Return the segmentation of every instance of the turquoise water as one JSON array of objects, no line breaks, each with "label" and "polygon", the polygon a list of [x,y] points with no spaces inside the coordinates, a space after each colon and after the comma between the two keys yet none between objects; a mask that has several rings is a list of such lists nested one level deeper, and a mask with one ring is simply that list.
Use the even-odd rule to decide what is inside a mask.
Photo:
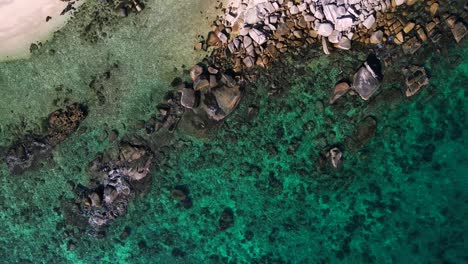
[{"label": "turquoise water", "polygon": [[[90,100],[90,117],[37,168],[20,175],[10,175],[4,162],[0,166],[0,215],[2,231],[0,238],[0,255],[3,263],[457,263],[468,263],[468,207],[466,91],[468,76],[466,39],[462,44],[448,43],[435,53],[430,45],[411,58],[405,58],[385,68],[383,87],[368,103],[356,96],[346,95],[333,105],[328,104],[335,83],[342,79],[349,79],[369,53],[367,48],[358,47],[350,52],[336,52],[327,57],[314,50],[286,56],[246,88],[243,100],[238,109],[221,125],[203,131],[190,129],[191,115],[185,115],[176,132],[148,134],[135,123],[155,114],[155,106],[162,101],[163,92],[170,89],[169,78],[180,75],[180,70],[157,80],[153,90],[144,84],[141,93],[155,93],[138,111],[122,112]],[[121,138],[140,136],[152,147],[157,158],[150,175],[140,187],[140,192],[130,204],[127,214],[113,222],[102,239],[89,237],[87,220],[77,214],[75,190],[78,184],[88,185],[91,177],[87,170],[88,165],[99,153],[116,147]],[[409,100],[403,96],[402,64],[413,63],[425,66],[430,74],[430,84]],[[336,170],[324,156],[327,150],[336,145],[343,149],[343,165]],[[181,185],[189,190],[192,206],[182,206],[170,193]],[[5,147],[13,133],[6,124],[18,124],[4,112],[2,123]],[[48,104],[31,118],[37,125],[53,106]],[[362,126],[370,120],[376,120],[375,132]],[[116,141],[108,135],[111,129],[119,131]],[[135,105],[135,99],[130,96],[125,106]],[[112,87],[122,84],[117,77]],[[106,67],[96,66],[101,73]]]},{"label": "turquoise water", "polygon": [[[425,62],[432,75],[430,85],[412,99],[402,99],[399,84],[390,82],[382,86],[382,92],[369,103],[364,103],[356,96],[348,96],[332,107],[327,102],[331,92],[330,84],[342,78],[343,73],[333,67],[340,56],[306,58],[299,64],[284,63],[272,76],[264,76],[248,89],[240,107],[217,132],[202,138],[189,136],[183,130],[170,137],[172,143],[159,149],[160,160],[151,175],[151,187],[131,203],[128,214],[109,226],[106,239],[96,240],[84,234],[82,221],[71,212],[74,196],[71,185],[88,182],[84,167],[94,156],[112,143],[101,139],[97,130],[91,130],[76,134],[59,146],[50,162],[42,169],[19,176],[10,176],[2,165],[1,190],[1,217],[4,221],[0,255],[10,263],[20,260],[24,262],[129,263],[414,263],[463,263],[467,261],[466,224],[467,209],[466,114],[465,86],[468,68],[465,60],[467,49],[458,47],[441,57],[436,54]],[[345,144],[360,122],[369,114],[377,120],[376,135],[356,151],[345,148],[343,166],[336,171],[328,165],[319,166],[320,152],[330,144]],[[194,207],[185,209],[172,199],[169,192],[180,183],[189,188]],[[219,218],[225,207],[234,211],[234,224],[225,231],[218,230]],[[279,96],[267,96],[268,88],[275,82],[290,83]],[[246,118],[249,105],[259,109],[258,115],[250,121]],[[154,137],[149,139],[161,144],[168,144]],[[279,74],[286,69],[289,77]]]}]

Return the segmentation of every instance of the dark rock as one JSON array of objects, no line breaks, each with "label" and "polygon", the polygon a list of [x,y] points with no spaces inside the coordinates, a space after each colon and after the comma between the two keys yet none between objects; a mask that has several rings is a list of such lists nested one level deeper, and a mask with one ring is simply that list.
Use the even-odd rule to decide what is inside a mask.
[{"label": "dark rock", "polygon": [[172,256],[179,258],[183,257],[187,254],[184,251],[178,248],[174,248],[172,251]]},{"label": "dark rock", "polygon": [[189,195],[189,190],[187,186],[183,185],[177,185],[171,192],[171,194],[172,198],[178,201],[179,201],[180,205],[187,209],[192,207],[193,203],[191,198]]},{"label": "dark rock", "polygon": [[119,16],[123,17],[127,17],[128,15],[128,11],[126,7],[125,6],[122,6],[118,7],[117,11]]},{"label": "dark rock", "polygon": [[126,226],[121,234],[120,233],[119,239],[121,240],[125,240],[131,233],[131,228],[127,226],[127,228]]},{"label": "dark rock", "polygon": [[218,230],[222,231],[227,229],[231,227],[234,223],[234,213],[232,209],[230,208],[225,208],[221,215],[221,216],[218,222]]},{"label": "dark rock", "polygon": [[402,45],[403,52],[408,55],[411,55],[415,53],[422,45],[422,44],[416,37],[412,37]]},{"label": "dark rock", "polygon": [[257,116],[259,112],[259,111],[258,107],[251,105],[253,106],[249,106],[247,112],[247,118],[246,118],[248,122],[252,122]]},{"label": "dark rock", "polygon": [[353,150],[358,150],[361,146],[365,144],[375,135],[377,127],[377,122],[375,118],[370,116],[368,116],[361,122],[359,124],[356,130],[351,139],[350,145]]},{"label": "dark rock", "polygon": [[189,191],[187,187],[183,185],[178,185],[171,191],[171,195],[174,200],[181,201],[185,200],[188,196],[189,195]]},{"label": "dark rock", "polygon": [[77,9],[73,6],[75,3],[75,1],[72,1],[67,4],[67,5],[62,11],[60,15],[64,15],[68,12],[75,10]]},{"label": "dark rock", "polygon": [[39,160],[44,159],[52,148],[59,143],[76,130],[81,122],[87,115],[86,107],[80,104],[75,103],[66,107],[67,108],[57,110],[50,114],[47,120],[48,135],[44,136],[32,135],[28,135],[11,146],[7,152],[5,160],[10,170],[14,174],[19,174],[29,168]]},{"label": "dark rock", "polygon": [[171,83],[171,86],[174,87],[178,87],[183,84],[183,80],[179,77],[176,77],[176,79],[175,77]]},{"label": "dark rock", "polygon": [[217,115],[224,114],[220,108],[216,99],[216,96],[211,92],[207,92],[203,94],[204,101],[203,99],[203,101],[205,108],[206,113],[207,111],[208,116],[212,117],[216,117]]},{"label": "dark rock", "polygon": [[22,139],[18,142],[14,144],[8,149],[5,160],[8,167],[10,171],[14,174],[20,174],[35,164],[39,160],[47,156],[47,155],[53,147],[53,146],[47,137],[42,137],[35,135],[28,135]]}]

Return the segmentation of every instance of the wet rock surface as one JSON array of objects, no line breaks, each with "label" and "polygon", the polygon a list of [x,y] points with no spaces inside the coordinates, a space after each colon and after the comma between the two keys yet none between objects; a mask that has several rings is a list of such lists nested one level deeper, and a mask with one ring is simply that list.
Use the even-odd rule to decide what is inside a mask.
[{"label": "wet rock surface", "polygon": [[90,163],[88,170],[93,177],[91,187],[86,187],[82,185],[76,191],[78,196],[76,203],[82,216],[86,217],[90,226],[88,233],[93,236],[98,237],[103,235],[106,227],[116,219],[126,214],[129,203],[139,192],[134,186],[147,176],[153,163],[153,154],[142,142],[134,143],[123,141],[118,146],[118,151],[110,150]]}]

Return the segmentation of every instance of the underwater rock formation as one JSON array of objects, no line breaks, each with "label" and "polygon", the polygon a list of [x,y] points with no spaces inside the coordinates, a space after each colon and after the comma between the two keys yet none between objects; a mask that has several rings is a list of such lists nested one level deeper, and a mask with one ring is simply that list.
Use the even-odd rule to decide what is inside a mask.
[{"label": "underwater rock formation", "polygon": [[57,144],[61,142],[78,128],[79,124],[83,121],[87,114],[87,110],[85,106],[80,104],[75,103],[68,106],[64,109],[57,110],[50,114],[47,121],[47,125],[49,133],[48,137],[49,137],[51,141]]},{"label": "underwater rock formation", "polygon": [[218,230],[223,231],[231,227],[234,223],[234,211],[230,208],[225,208],[222,213],[218,221]]},{"label": "underwater rock formation", "polygon": [[98,156],[95,160],[90,163],[88,170],[92,176],[92,187],[88,188],[83,186],[78,190],[78,199],[77,203],[80,213],[87,218],[91,228],[90,234],[94,236],[101,234],[104,228],[115,219],[124,215],[127,211],[128,205],[131,200],[136,194],[134,184],[147,176],[153,163],[153,153],[143,144],[124,141],[119,144],[119,149],[116,154],[112,149],[105,155]]},{"label": "underwater rock formation", "polygon": [[55,146],[63,141],[77,129],[82,121],[87,117],[87,110],[85,106],[81,104],[75,103],[68,106],[64,109],[59,109],[50,114],[47,120],[48,135],[34,135],[28,134],[10,147],[5,158],[6,163],[10,171],[14,174],[20,174],[35,164],[40,160],[45,158]]},{"label": "underwater rock formation", "polygon": [[187,186],[185,185],[177,185],[171,192],[171,197],[179,202],[179,205],[187,209],[192,207],[193,203],[192,198],[189,196],[190,192]]},{"label": "underwater rock formation", "polygon": [[[193,84],[182,84],[181,90],[181,96],[180,103],[187,109],[191,109],[198,115],[207,115],[209,119],[216,121],[220,121],[224,119],[233,112],[241,100],[242,94],[241,86],[236,79],[226,72],[223,72],[211,66],[207,67],[202,62],[193,66],[190,72],[190,76],[193,81]],[[197,103],[200,99],[200,104]]]},{"label": "underwater rock formation", "polygon": [[5,160],[8,167],[12,174],[20,174],[26,170],[31,167],[41,158],[45,157],[50,151],[53,147],[52,143],[46,137],[35,135],[27,135],[15,143],[10,147],[6,155]]},{"label": "underwater rock formation", "polygon": [[346,144],[349,149],[354,151],[358,150],[361,146],[365,145],[375,134],[377,129],[377,120],[372,116],[367,116],[358,124],[356,130],[355,130],[353,135],[349,138]]}]

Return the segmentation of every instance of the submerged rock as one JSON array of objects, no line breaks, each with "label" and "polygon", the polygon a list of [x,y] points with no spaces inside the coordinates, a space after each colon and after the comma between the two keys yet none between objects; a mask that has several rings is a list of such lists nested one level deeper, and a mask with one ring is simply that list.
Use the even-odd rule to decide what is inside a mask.
[{"label": "submerged rock", "polygon": [[230,208],[225,208],[221,215],[221,216],[218,222],[218,230],[222,231],[227,229],[231,227],[234,223],[234,213],[232,209]]},{"label": "submerged rock", "polygon": [[16,174],[20,174],[32,166],[39,160],[45,157],[53,147],[53,146],[47,137],[43,137],[35,135],[27,135],[27,136],[14,144],[8,149],[5,159],[5,161],[11,173]]},{"label": "submerged rock", "polygon": [[64,109],[59,109],[51,113],[47,119],[46,123],[48,131],[48,135],[27,135],[12,145],[9,149],[5,158],[8,167],[13,174],[20,174],[35,164],[41,159],[44,159],[54,146],[58,144],[64,140],[78,128],[80,124],[87,116],[87,111],[85,106],[81,104],[75,103],[68,106]]},{"label": "submerged rock", "polygon": [[171,196],[173,199],[178,201],[181,206],[187,209],[192,207],[193,203],[191,197],[189,196],[190,192],[187,186],[183,185],[177,185],[171,192]]},{"label": "submerged rock", "polygon": [[87,110],[85,106],[81,104],[75,103],[68,106],[64,109],[60,109],[55,111],[49,115],[47,122],[49,133],[50,138],[52,142],[56,144],[64,140],[68,136],[76,130],[81,122],[86,118],[87,114]]},{"label": "submerged rock", "polygon": [[138,143],[124,141],[119,144],[118,152],[111,149],[106,154],[98,156],[98,158],[90,164],[89,170],[92,174],[93,180],[93,188],[82,187],[79,194],[78,205],[81,214],[87,218],[89,224],[92,229],[90,235],[97,234],[106,226],[117,218],[125,214],[129,203],[137,191],[135,188],[136,184],[147,176],[153,161],[153,154],[145,145]]},{"label": "submerged rock", "polygon": [[377,128],[377,121],[374,117],[370,116],[367,116],[364,120],[359,123],[355,131],[349,140],[348,139],[347,145],[350,149],[355,150],[357,150],[362,146],[369,142],[371,138],[375,135]]},{"label": "submerged rock", "polygon": [[338,168],[341,164],[342,160],[341,159],[343,155],[342,151],[337,147],[334,147],[328,151],[327,156],[330,160],[332,165],[334,168]]}]

